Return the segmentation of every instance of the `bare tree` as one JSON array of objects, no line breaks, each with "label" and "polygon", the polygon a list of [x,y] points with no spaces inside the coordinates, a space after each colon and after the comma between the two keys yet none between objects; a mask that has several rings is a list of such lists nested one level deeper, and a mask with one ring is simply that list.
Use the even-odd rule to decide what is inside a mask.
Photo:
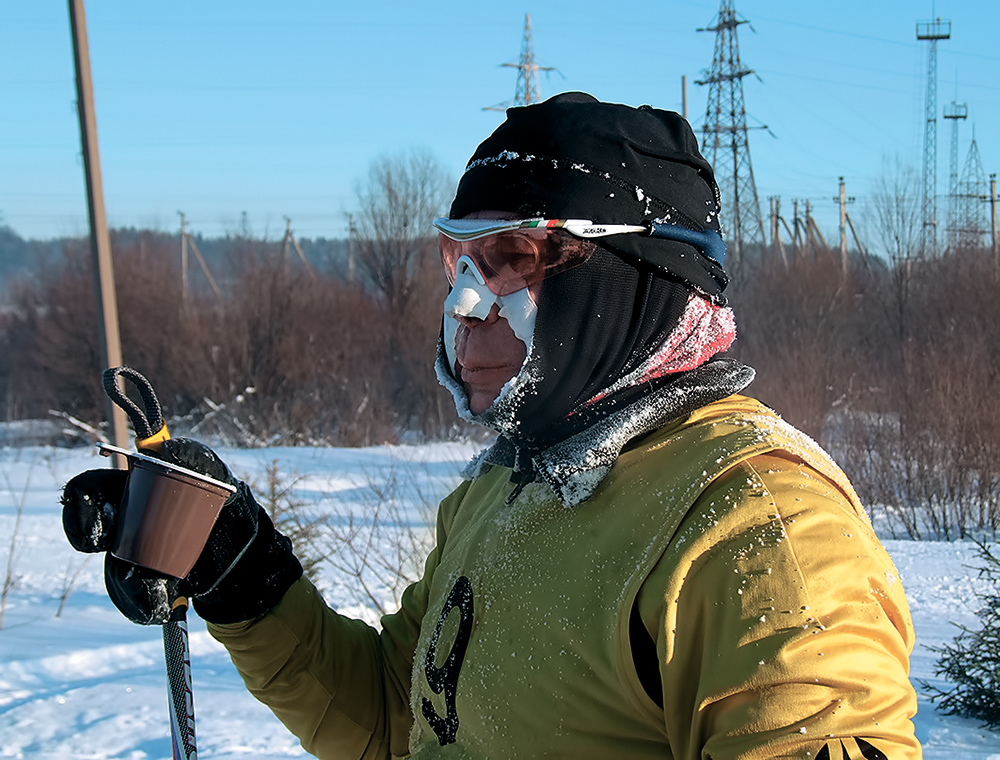
[{"label": "bare tree", "polygon": [[398,314],[405,311],[412,297],[415,282],[426,258],[436,253],[435,237],[431,227],[431,221],[443,211],[453,189],[453,183],[439,161],[426,151],[413,150],[376,159],[370,166],[367,180],[357,186],[358,211],[354,218],[354,235],[358,251],[358,265],[382,294],[391,308]]},{"label": "bare tree", "polygon": [[871,213],[876,234],[890,263],[892,279],[892,299],[883,304],[897,334],[897,346],[902,353],[898,359],[902,367],[906,365],[907,358],[905,351],[908,341],[908,307],[913,276],[913,263],[920,254],[922,240],[921,181],[915,168],[896,157],[892,162],[884,158],[882,172],[876,180],[872,195]]},{"label": "bare tree", "polygon": [[872,194],[871,221],[875,228],[876,237],[882,245],[885,255],[893,265],[916,257],[920,249],[922,230],[920,177],[914,167],[904,164],[898,157],[893,160],[884,159],[882,172],[875,181]]},{"label": "bare tree", "polygon": [[444,391],[439,388],[433,370],[434,351],[441,324],[442,304],[447,292],[447,283],[441,268],[432,221],[444,211],[453,191],[453,182],[437,160],[425,151],[412,150],[378,159],[371,164],[367,180],[357,186],[358,207],[352,231],[356,244],[357,265],[377,291],[383,311],[381,329],[387,338],[389,364],[382,380],[388,390],[391,408],[397,411],[399,429],[421,429],[438,435],[457,419]]}]

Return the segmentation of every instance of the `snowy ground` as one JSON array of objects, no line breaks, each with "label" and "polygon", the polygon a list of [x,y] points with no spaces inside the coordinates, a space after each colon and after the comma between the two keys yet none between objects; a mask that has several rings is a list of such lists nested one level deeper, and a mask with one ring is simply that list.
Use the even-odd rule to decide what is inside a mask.
[{"label": "snowy ground", "polygon": [[[63,536],[57,499],[61,484],[78,471],[106,464],[89,450],[34,447],[0,450],[0,574],[5,571],[19,506],[22,513],[17,530],[12,563],[16,584],[8,596],[0,634],[0,757],[59,759],[108,758],[170,758],[161,629],[135,626],[122,619],[104,594],[100,560],[73,553]],[[393,499],[416,521],[426,503],[432,503],[449,490],[474,447],[459,443],[414,447],[380,447],[362,450],[332,449],[276,449],[221,452],[240,476],[261,483],[265,467],[275,462],[301,498],[346,516],[349,511],[359,516],[377,500]],[[273,716],[246,693],[224,650],[209,637],[202,622],[192,615],[190,622],[199,754],[202,759],[302,757],[304,753]],[[972,544],[886,540],[903,578],[917,630],[918,645],[913,658],[913,677],[933,681],[934,655],[925,647],[950,641],[956,632],[951,622],[974,625],[977,582],[969,566],[976,558]],[[934,760],[1000,759],[1000,735],[977,728],[976,722],[942,716],[922,696],[915,724],[927,758]],[[359,609],[346,584],[328,568],[323,582],[330,602],[374,620],[374,612]],[[77,571],[66,605],[57,617],[63,589]],[[388,495],[379,486],[388,481],[394,484]]]}]

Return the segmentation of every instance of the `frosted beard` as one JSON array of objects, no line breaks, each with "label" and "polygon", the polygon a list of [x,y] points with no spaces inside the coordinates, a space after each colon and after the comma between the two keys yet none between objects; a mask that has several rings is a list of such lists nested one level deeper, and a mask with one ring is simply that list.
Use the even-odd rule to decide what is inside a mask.
[{"label": "frosted beard", "polygon": [[[502,296],[497,296],[486,286],[484,278],[470,261],[464,266],[460,264],[454,285],[444,303],[444,316],[435,369],[440,383],[452,393],[459,417],[503,431],[513,424],[513,418],[503,424],[497,424],[498,411],[505,409],[512,413],[505,400],[527,381],[525,375],[531,357],[537,307],[527,288]],[[490,407],[480,414],[474,414],[469,407],[468,395],[456,375],[457,350],[456,346],[460,317],[486,320],[494,304],[498,304],[500,317],[505,318],[514,334],[526,347],[525,358],[518,373],[504,385]]]}]

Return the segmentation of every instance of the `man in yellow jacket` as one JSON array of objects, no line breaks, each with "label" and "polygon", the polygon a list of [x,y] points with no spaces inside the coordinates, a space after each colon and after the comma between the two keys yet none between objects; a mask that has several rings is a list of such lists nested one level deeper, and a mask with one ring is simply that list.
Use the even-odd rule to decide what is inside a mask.
[{"label": "man in yellow jacket", "polygon": [[[406,591],[399,611],[383,618],[380,632],[328,609],[245,485],[230,500],[193,572],[186,580],[164,578],[107,556],[108,589],[119,608],[136,622],[160,622],[175,594],[186,593],[231,655],[249,690],[275,712],[310,752],[321,758],[868,758],[918,758],[912,723],[917,700],[907,677],[913,630],[900,580],[844,474],[817,445],[740,391],[752,381],[753,370],[722,355],[735,338],[735,321],[722,293],[727,285],[716,182],[686,122],[672,112],[602,103],[578,92],[514,110],[469,160],[448,217],[436,221],[449,291],[436,368],[462,416],[496,430],[498,439],[469,465],[466,479],[439,507],[435,547],[426,560],[423,577]],[[104,550],[124,480],[110,471],[91,471],[66,484],[64,517],[70,541],[83,550]],[[201,444],[181,439],[165,443],[161,456],[232,482],[224,464]]]}]

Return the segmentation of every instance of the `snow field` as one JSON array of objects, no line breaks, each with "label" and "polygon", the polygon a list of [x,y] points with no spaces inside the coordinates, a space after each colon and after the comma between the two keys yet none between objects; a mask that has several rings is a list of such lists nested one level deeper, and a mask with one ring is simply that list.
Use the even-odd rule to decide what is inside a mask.
[{"label": "snow field", "polygon": [[[108,465],[90,450],[36,447],[0,450],[0,574],[6,571],[15,525],[17,529],[12,566],[16,583],[8,594],[0,637],[0,757],[70,760],[117,758],[148,760],[170,757],[165,678],[160,628],[135,626],[120,616],[103,591],[102,558],[75,554],[63,537],[58,496],[63,483],[81,470]],[[359,449],[302,449],[219,450],[238,476],[260,483],[269,464],[278,463],[280,475],[294,482],[296,498],[361,522],[380,482],[389,482],[403,517],[418,525],[428,503],[435,503],[457,483],[461,467],[478,447],[470,443]],[[306,757],[297,742],[269,712],[246,692],[224,649],[208,636],[203,622],[192,614],[189,618],[199,758],[212,759]],[[919,639],[912,660],[912,677],[932,681],[936,655],[926,648],[950,641],[957,632],[953,623],[975,626],[976,590],[981,588],[972,568],[976,548],[969,542],[918,542],[890,539],[884,541],[901,574]],[[940,715],[921,694],[916,726],[927,759],[936,760],[1000,759],[1000,735],[979,729],[976,722]],[[359,606],[348,585],[327,567],[321,580],[329,602],[342,611],[376,623],[377,613]],[[60,596],[75,573],[71,592],[59,617]]]}]

